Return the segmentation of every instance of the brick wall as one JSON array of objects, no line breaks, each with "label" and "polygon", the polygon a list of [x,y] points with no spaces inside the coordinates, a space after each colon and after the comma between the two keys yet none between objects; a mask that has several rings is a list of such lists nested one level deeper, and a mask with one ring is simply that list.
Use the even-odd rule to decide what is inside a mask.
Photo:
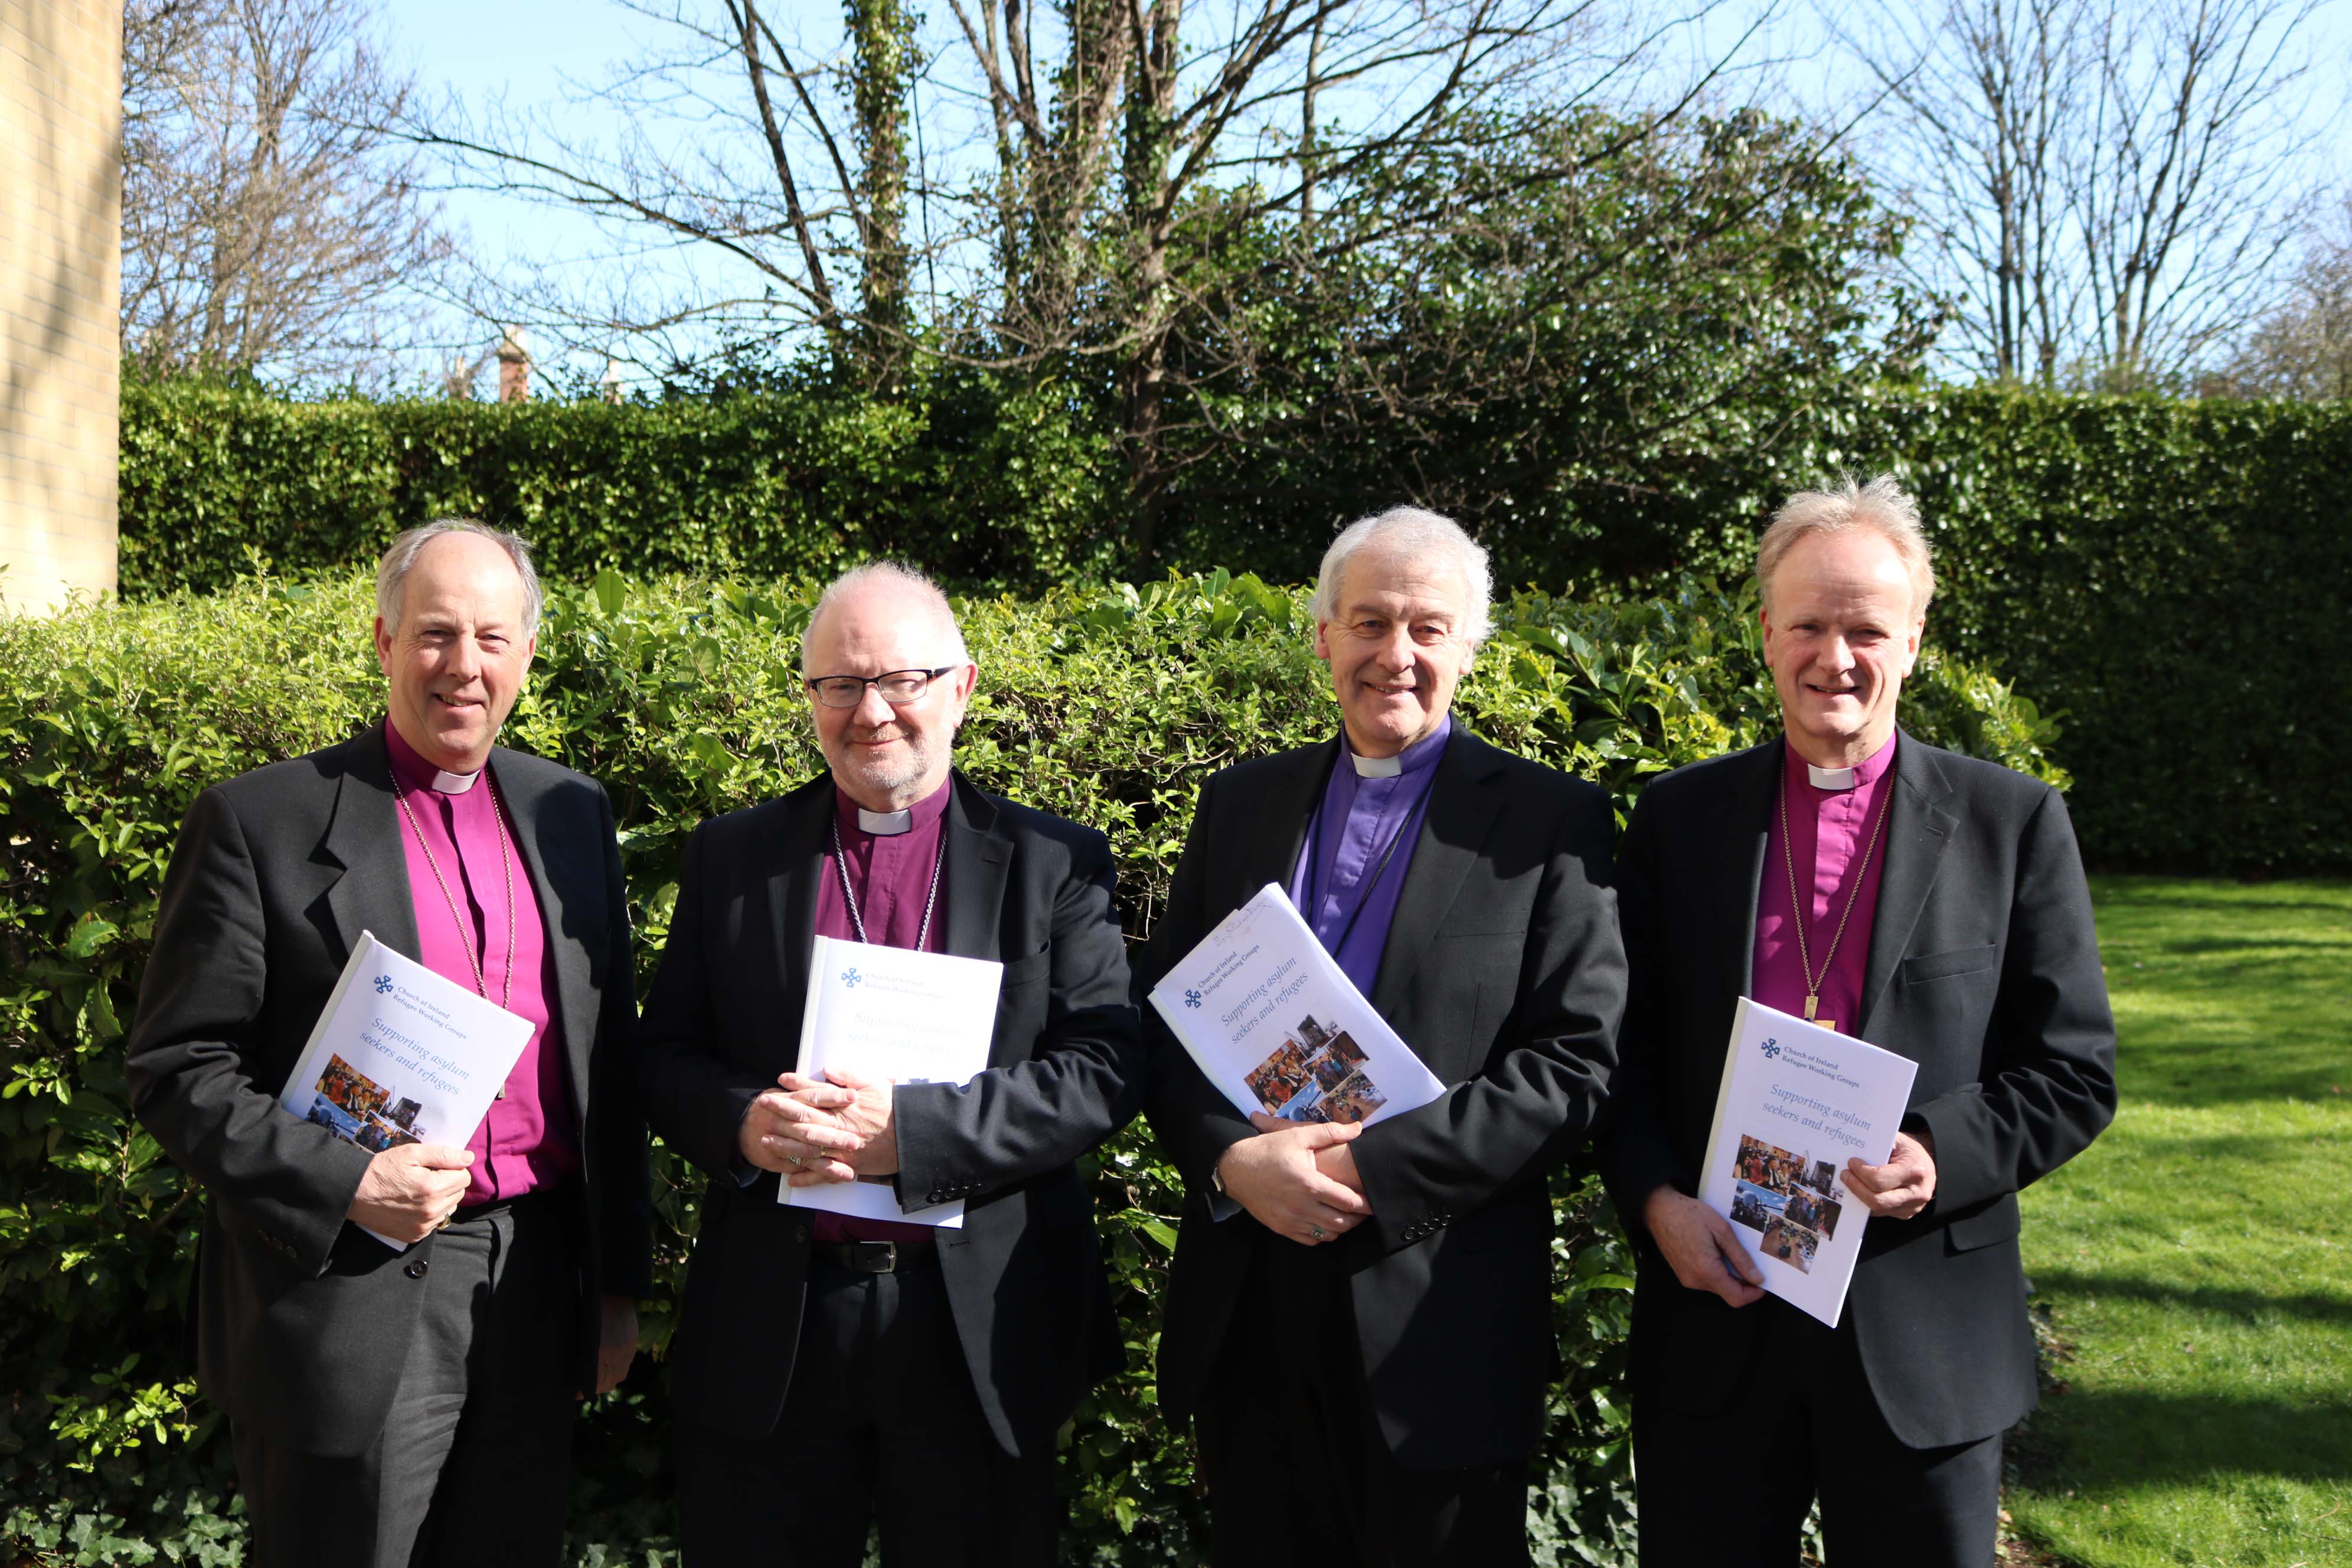
[{"label": "brick wall", "polygon": [[0,0],[0,612],[41,611],[76,589],[110,592],[116,586],[120,198],[119,165],[121,0]]}]

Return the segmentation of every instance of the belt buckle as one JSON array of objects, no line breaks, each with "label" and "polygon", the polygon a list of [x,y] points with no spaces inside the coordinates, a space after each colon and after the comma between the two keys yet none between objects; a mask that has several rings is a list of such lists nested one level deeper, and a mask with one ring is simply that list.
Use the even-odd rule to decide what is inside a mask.
[{"label": "belt buckle", "polygon": [[860,1242],[858,1260],[860,1268],[871,1273],[894,1273],[897,1261],[897,1247],[896,1242],[868,1240]]}]

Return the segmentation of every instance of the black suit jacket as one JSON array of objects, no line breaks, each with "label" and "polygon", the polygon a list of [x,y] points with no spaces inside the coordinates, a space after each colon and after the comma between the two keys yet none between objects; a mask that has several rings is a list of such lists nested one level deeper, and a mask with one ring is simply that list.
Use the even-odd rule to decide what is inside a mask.
[{"label": "black suit jacket", "polygon": [[[1549,1319],[1551,1223],[1545,1173],[1581,1139],[1606,1092],[1625,973],[1607,877],[1614,814],[1604,791],[1489,746],[1456,723],[1436,774],[1370,1001],[1447,1089],[1435,1102],[1368,1127],[1351,1147],[1374,1215],[1334,1247],[1349,1276],[1370,1394],[1392,1452],[1418,1468],[1504,1463],[1526,1453],[1540,1434],[1543,1389],[1559,1367]],[[1179,1419],[1191,1415],[1213,1370],[1262,1227],[1245,1214],[1213,1219],[1209,1174],[1226,1148],[1253,1131],[1151,1013],[1146,1016],[1159,1050],[1152,1121],[1189,1187],[1160,1349],[1160,1404]],[[1228,768],[1205,784],[1140,981],[1147,988],[1225,916],[1268,882],[1287,882],[1339,749],[1338,740]]]},{"label": "black suit jacket", "polygon": [[[1145,1073],[1113,897],[1115,865],[1102,834],[985,794],[957,774],[942,826],[944,952],[1004,963],[990,1067],[967,1085],[902,1085],[893,1097],[902,1201],[909,1209],[965,1198],[964,1226],[940,1231],[940,1260],[966,1360],[995,1436],[1009,1453],[1045,1452],[1088,1384],[1117,1370],[1121,1352],[1087,1190],[1074,1162],[1132,1117]],[[836,793],[829,773],[779,799],[703,823],[688,843],[669,939],[648,1002],[635,1073],[654,1130],[709,1175],[673,1358],[674,1392],[688,1417],[715,1431],[751,1440],[773,1431],[793,1374],[811,1241],[810,1211],[780,1205],[775,1174],[737,1183],[738,1128],[751,1100],[796,1064],[820,879]]]},{"label": "black suit jacket", "polygon": [[[133,1110],[158,1141],[206,1190],[197,1305],[199,1383],[233,1420],[307,1453],[358,1454],[382,1427],[410,1344],[431,1238],[399,1254],[344,1223],[370,1153],[278,1109],[276,1100],[362,930],[413,959],[419,955],[417,927],[381,725],[339,745],[248,773],[204,791],[188,814],[165,879],[125,1070]],[[578,1307],[591,1326],[600,1293],[650,1294],[650,1207],[644,1129],[627,1093],[606,1091],[635,1016],[627,907],[609,802],[595,781],[543,759],[499,748],[488,763],[509,811],[555,960],[575,1138],[583,1156],[590,1225]],[[583,1387],[593,1384],[593,1328],[583,1338]]]},{"label": "black suit jacket", "polygon": [[[1971,1441],[2007,1428],[2035,1403],[2034,1357],[2020,1260],[2018,1191],[2086,1147],[2115,1111],[2114,1037],[2086,885],[2066,810],[2055,791],[2014,771],[1938,750],[1905,734],[1897,746],[1857,1034],[1919,1064],[1904,1127],[1931,1131],[1938,1176],[1932,1204],[1911,1220],[1869,1219],[1845,1310],[1878,1405],[1898,1438],[1916,1448]],[[1695,1192],[1738,999],[1750,987],[1757,912],[1770,824],[1784,742],[1768,744],[1682,769],[1652,783],[1638,804],[1618,860],[1618,883],[1633,981],[1618,1089],[1601,1143],[1605,1176],[1640,1252],[1633,1363],[1634,1394],[1693,1415],[1717,1409],[1747,1375],[1759,1323],[1777,1300],[1734,1310],[1711,1293],[1683,1289],[1641,1227],[1641,1202],[1662,1183]]]}]

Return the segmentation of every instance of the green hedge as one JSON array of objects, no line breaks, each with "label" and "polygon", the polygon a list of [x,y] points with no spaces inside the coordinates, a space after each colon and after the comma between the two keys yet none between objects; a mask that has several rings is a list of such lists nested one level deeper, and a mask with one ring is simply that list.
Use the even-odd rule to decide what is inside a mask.
[{"label": "green hedge", "polygon": [[1117,494],[1117,462],[1072,396],[1054,384],[1017,389],[968,376],[939,381],[921,397],[892,401],[830,390],[648,405],[537,402],[509,405],[447,400],[291,404],[250,389],[205,384],[126,382],[121,397],[121,584],[126,597],[224,586],[249,569],[249,551],[289,574],[373,561],[396,531],[441,515],[480,516],[530,537],[551,575],[590,574],[608,563],[635,574],[824,574],[875,553],[919,558],[952,581],[1030,585],[1101,574],[1108,562],[1107,499]]},{"label": "green hedge", "polygon": [[[1863,389],[1709,457],[1662,450],[1646,484],[1569,475],[1533,489],[1509,519],[1478,519],[1506,583],[1642,593],[1696,571],[1737,580],[1759,522],[1780,496],[1839,470],[1895,469],[1918,491],[1934,529],[1946,586],[1930,640],[2016,679],[2066,721],[2056,755],[2082,782],[2076,805],[2088,857],[2103,868],[2266,872],[2352,869],[2352,740],[2326,717],[2321,694],[2352,689],[2352,660],[2334,622],[2352,595],[2352,405],[2078,397],[1994,390]],[[959,584],[1031,589],[1124,571],[1119,468],[1093,403],[1071,387],[1011,389],[981,377],[942,375],[898,403],[827,388],[667,405],[405,403],[291,405],[253,393],[181,385],[125,387],[121,580],[130,597],[226,584],[258,552],[289,574],[370,560],[395,529],[436,514],[468,513],[521,529],[541,546],[552,573],[822,574],[873,552],[901,552]],[[1249,526],[1234,522],[1234,494],[1254,494],[1246,461],[1180,479],[1161,535],[1180,569],[1238,563],[1275,579],[1308,577],[1337,521],[1391,497],[1333,493],[1316,508],[1270,472]],[[1473,467],[1499,459],[1468,440],[1446,458]],[[1188,484],[1221,521],[1188,523]]]},{"label": "green hedge", "polygon": [[[364,638],[369,584],[348,572],[306,584],[255,579],[221,593],[76,611],[52,622],[0,619],[0,662],[16,674],[0,698],[0,1027],[8,1053],[0,1113],[0,1552],[68,1562],[232,1561],[239,1541],[225,1436],[194,1394],[182,1337],[196,1231],[193,1188],[125,1115],[121,1057],[176,823],[207,782],[339,739],[376,714],[380,680]],[[982,784],[1105,828],[1120,858],[1122,912],[1131,937],[1160,909],[1199,783],[1216,766],[1329,733],[1334,711],[1304,639],[1303,593],[1217,575],[963,605],[982,681],[959,756]],[[804,586],[629,583],[608,572],[585,587],[555,583],[539,663],[506,739],[596,774],[614,794],[646,972],[667,931],[682,837],[703,816],[782,791],[820,767],[795,687],[795,650],[810,596]],[[1749,604],[1700,584],[1662,601],[1607,606],[1520,595],[1460,692],[1461,710],[1497,742],[1606,783],[1627,804],[1651,773],[1755,741],[1772,721]],[[1200,1562],[1202,1510],[1186,1452],[1158,1419],[1150,1362],[1178,1187],[1138,1127],[1103,1150],[1093,1180],[1129,1332],[1127,1373],[1092,1396],[1069,1434],[1062,1474],[1073,1505],[1072,1561],[1122,1564]],[[1631,1490],[1619,1382],[1631,1268],[1595,1183],[1565,1171],[1557,1180],[1557,1321],[1569,1375],[1555,1392],[1535,1527],[1542,1562],[1630,1563]],[[656,1151],[663,1296],[644,1317],[656,1353],[588,1414],[572,1524],[575,1562],[655,1562],[668,1543],[661,1368],[700,1182],[677,1158]],[[1929,739],[2061,781],[2033,706],[1983,672],[1931,656],[1906,694],[1906,721]]]}]

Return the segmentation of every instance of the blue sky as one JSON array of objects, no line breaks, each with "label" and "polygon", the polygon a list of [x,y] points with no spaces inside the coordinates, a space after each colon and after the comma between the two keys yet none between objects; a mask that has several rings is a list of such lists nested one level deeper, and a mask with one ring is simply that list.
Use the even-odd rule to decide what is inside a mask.
[{"label": "blue sky", "polygon": [[[593,82],[665,30],[608,0],[385,0],[381,19],[394,58],[415,70],[427,95],[453,93],[478,110],[502,97],[510,107],[545,107],[557,124],[574,133],[600,136],[619,129],[594,110],[563,106],[566,81]],[[445,196],[447,213],[464,228],[472,255],[488,267],[580,273],[600,243],[592,225],[512,197],[458,191]],[[2352,0],[2325,0],[2306,36],[2315,68],[2307,79],[2306,121],[2319,135],[2313,178],[2337,190],[2352,189],[2352,114],[2347,111],[2347,85],[2352,83]],[[1752,78],[1734,93],[1774,107],[1821,110],[1849,97],[1859,83],[1821,40],[1810,6],[1792,3],[1752,51],[1779,62],[1770,79]],[[839,5],[820,0],[770,0],[769,10],[781,31],[826,37],[838,26]],[[1701,47],[1733,35],[1745,15],[1727,8],[1710,25]],[[927,8],[945,19],[945,5],[932,3]]]}]

